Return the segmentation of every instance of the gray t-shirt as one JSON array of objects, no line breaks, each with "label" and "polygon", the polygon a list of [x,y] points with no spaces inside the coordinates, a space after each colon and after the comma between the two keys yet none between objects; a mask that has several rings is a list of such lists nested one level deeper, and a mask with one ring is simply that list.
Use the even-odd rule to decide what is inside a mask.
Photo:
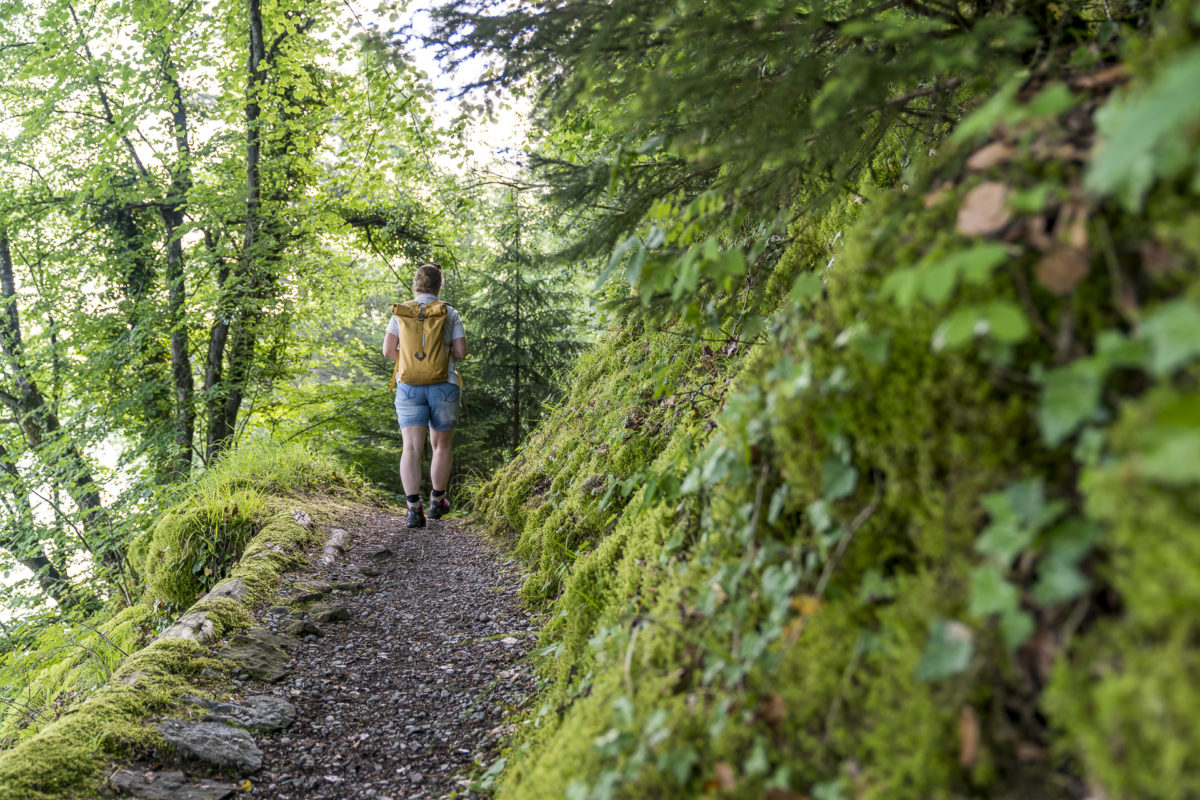
[{"label": "gray t-shirt", "polygon": [[[465,337],[465,329],[458,311],[447,304],[447,319],[444,328],[444,340],[447,348],[449,365],[447,378],[448,382],[456,383],[461,386],[462,382],[457,370],[456,362],[450,353],[451,344],[454,340]],[[398,339],[400,335],[400,321],[394,314],[389,321],[386,331]],[[436,294],[424,293],[418,293],[414,298],[418,303],[425,304],[431,303],[439,299]]]}]

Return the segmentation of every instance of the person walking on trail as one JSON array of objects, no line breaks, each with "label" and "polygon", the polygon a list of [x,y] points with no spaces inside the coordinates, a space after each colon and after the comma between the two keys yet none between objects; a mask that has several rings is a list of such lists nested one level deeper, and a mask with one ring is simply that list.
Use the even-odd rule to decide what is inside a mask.
[{"label": "person walking on trail", "polygon": [[456,365],[467,356],[465,331],[459,312],[438,298],[442,285],[442,272],[436,264],[423,264],[417,269],[413,282],[414,300],[394,304],[382,346],[383,355],[394,361],[395,408],[402,434],[401,479],[407,499],[407,528],[425,527],[426,518],[421,499],[421,465],[427,430],[432,447],[431,476],[432,490],[428,514],[433,520],[442,517],[450,508],[447,487],[451,469],[451,446],[460,406],[461,378]]}]

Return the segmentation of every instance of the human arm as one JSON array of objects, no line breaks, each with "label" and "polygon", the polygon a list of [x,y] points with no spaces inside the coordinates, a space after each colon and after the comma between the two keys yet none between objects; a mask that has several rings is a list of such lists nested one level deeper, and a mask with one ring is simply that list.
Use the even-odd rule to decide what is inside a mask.
[{"label": "human arm", "polygon": [[460,362],[466,358],[467,354],[467,347],[465,337],[455,338],[451,343],[451,354],[456,362]]},{"label": "human arm", "polygon": [[382,349],[383,356],[394,362],[398,356],[398,338],[400,331],[400,326],[397,318],[394,315],[389,321],[383,342]]}]

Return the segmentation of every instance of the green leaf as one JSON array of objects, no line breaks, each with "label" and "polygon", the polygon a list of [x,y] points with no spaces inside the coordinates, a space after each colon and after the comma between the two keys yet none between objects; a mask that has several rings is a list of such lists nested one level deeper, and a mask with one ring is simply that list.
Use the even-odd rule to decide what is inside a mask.
[{"label": "green leaf", "polygon": [[839,500],[853,493],[857,484],[857,470],[851,465],[837,458],[828,458],[823,462],[822,473],[822,496],[828,502]]},{"label": "green leaf", "polygon": [[1018,553],[1030,546],[1036,538],[1036,531],[1020,524],[1014,519],[993,523],[984,529],[976,543],[976,550],[982,554],[996,559],[999,564],[1009,565]]},{"label": "green leaf", "polygon": [[973,338],[979,318],[978,310],[974,307],[958,308],[936,328],[933,334],[931,344],[933,351],[939,351],[958,348]]},{"label": "green leaf", "polygon": [[1078,360],[1046,374],[1037,413],[1037,418],[1042,437],[1046,444],[1052,447],[1056,446],[1076,431],[1080,425],[1094,417],[1100,408],[1104,374],[1103,365],[1093,358]]},{"label": "green leaf", "polygon": [[807,515],[810,523],[817,532],[824,532],[833,526],[833,522],[828,505],[824,500],[818,500],[811,503],[807,509]]},{"label": "green leaf", "polygon": [[982,565],[973,569],[970,578],[970,593],[968,611],[971,615],[980,618],[1009,611],[1018,607],[1019,593],[1016,587],[1005,579],[994,565]]},{"label": "green leaf", "polygon": [[1039,566],[1039,576],[1032,592],[1035,601],[1043,607],[1069,601],[1087,591],[1090,585],[1088,581],[1075,564],[1069,561],[1051,558]]},{"label": "green leaf", "polygon": [[1172,60],[1145,89],[1129,90],[1103,107],[1096,115],[1099,138],[1098,152],[1089,163],[1084,181],[1084,189],[1097,196],[1119,195],[1126,208],[1131,211],[1139,211],[1146,193],[1159,174],[1167,174],[1159,160],[1159,152],[1165,142],[1183,142],[1190,126],[1200,118],[1200,47],[1193,47]]},{"label": "green leaf", "polygon": [[1047,557],[1068,563],[1076,563],[1092,550],[1102,533],[1100,526],[1093,520],[1076,517],[1069,517],[1046,534],[1046,543],[1049,551]]},{"label": "green leaf", "polygon": [[629,236],[618,245],[613,251],[606,266],[594,283],[593,289],[598,290],[602,287],[620,263],[624,256],[634,247],[639,245],[641,240],[636,236]]},{"label": "green leaf", "polygon": [[885,279],[882,285],[881,290],[884,296],[893,299],[897,307],[903,310],[910,308],[915,301],[921,289],[921,281],[918,271],[912,267],[892,271]]},{"label": "green leaf", "polygon": [[820,296],[824,288],[823,280],[819,274],[811,272],[804,272],[797,276],[793,284],[789,297],[792,303],[806,302],[814,300]]},{"label": "green leaf", "polygon": [[1181,487],[1200,483],[1200,430],[1181,430],[1174,429],[1167,435],[1154,438],[1158,440],[1141,449],[1135,468],[1138,474],[1145,478],[1162,484]]},{"label": "green leaf", "polygon": [[1031,636],[1035,629],[1035,623],[1033,617],[1026,611],[1014,608],[1000,615],[1000,629],[1007,647],[1011,650],[1017,649]]},{"label": "green leaf", "polygon": [[1011,77],[1006,84],[957,125],[950,137],[950,143],[956,143],[970,141],[989,135],[1000,122],[1010,120],[1017,105],[1017,95],[1029,76],[1028,70],[1022,70]]},{"label": "green leaf", "polygon": [[984,313],[988,323],[990,335],[999,341],[1012,344],[1022,341],[1028,337],[1031,327],[1023,311],[1010,301],[994,301],[987,306]]},{"label": "green leaf", "polygon": [[1015,192],[1008,198],[1008,205],[1014,211],[1021,214],[1037,214],[1042,212],[1046,207],[1050,197],[1052,189],[1051,184],[1043,183],[1026,189]]},{"label": "green leaf", "polygon": [[956,284],[959,271],[958,267],[953,260],[948,259],[926,268],[920,275],[922,297],[934,305],[942,305],[950,296]]},{"label": "green leaf", "polygon": [[1200,354],[1200,308],[1186,298],[1180,298],[1163,304],[1143,321],[1138,332],[1139,337],[1147,341],[1150,348],[1150,358],[1149,369],[1155,376],[1164,377]]},{"label": "green leaf", "polygon": [[914,675],[917,680],[926,681],[940,680],[961,673],[969,667],[974,653],[973,635],[968,627],[959,621],[938,618],[934,621],[931,633],[927,641]]}]

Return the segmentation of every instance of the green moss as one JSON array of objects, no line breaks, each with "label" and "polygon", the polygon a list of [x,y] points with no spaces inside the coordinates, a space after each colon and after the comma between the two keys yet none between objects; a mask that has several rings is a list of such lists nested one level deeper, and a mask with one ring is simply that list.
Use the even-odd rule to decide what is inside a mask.
[{"label": "green moss", "polygon": [[156,525],[146,550],[147,584],[154,597],[177,608],[185,607],[222,579],[255,533],[259,516],[266,507],[266,498],[255,489],[238,488],[227,491],[215,491],[207,487],[165,514]]},{"label": "green moss", "polygon": [[70,797],[95,797],[111,758],[127,758],[162,743],[160,737],[147,723],[153,716],[177,708],[180,700],[209,681],[201,677],[201,670],[219,667],[200,645],[184,640],[166,640],[157,642],[130,657],[106,684],[65,716],[45,728],[38,735],[0,754],[0,798],[18,800]]},{"label": "green moss", "polygon": [[1064,733],[1063,752],[1080,754],[1089,776],[1113,798],[1155,797],[1184,798],[1200,794],[1200,657],[1200,544],[1200,498],[1194,477],[1147,478],[1145,465],[1163,441],[1194,433],[1200,411],[1200,396],[1163,389],[1127,406],[1112,435],[1113,460],[1091,471],[1085,481],[1089,511],[1107,524],[1103,546],[1110,556],[1104,576],[1123,600],[1122,616],[1102,622],[1079,636],[1070,658],[1059,661],[1044,703]]},{"label": "green moss", "polygon": [[[225,667],[194,642],[174,639],[146,642],[170,623],[163,601],[205,614],[221,637],[252,625],[251,605],[274,594],[281,572],[303,565],[307,550],[322,536],[319,527],[309,530],[297,523],[291,511],[301,509],[325,524],[356,509],[362,482],[321,456],[305,468],[306,451],[290,447],[276,453],[257,445],[242,456],[231,455],[184,491],[156,528],[133,550],[151,586],[138,603],[129,607],[113,606],[79,625],[54,626],[43,630],[29,650],[4,654],[0,669],[8,702],[0,726],[0,736],[11,748],[0,753],[0,798],[97,797],[110,761],[148,754],[162,743],[148,721],[157,715],[181,712],[180,698],[220,688],[202,674],[220,675]],[[178,575],[178,551],[205,553],[204,547],[220,567],[212,576]],[[219,596],[193,604],[194,595],[224,576],[242,581],[246,589],[241,601]],[[285,491],[286,481],[297,480]]]},{"label": "green moss", "polygon": [[[983,175],[963,171],[970,148],[948,145],[901,190],[870,191],[819,218],[802,220],[757,302],[765,312],[781,303],[768,345],[720,362],[700,347],[680,348],[676,331],[633,330],[611,336],[582,362],[569,400],[543,423],[522,453],[477,496],[478,515],[509,534],[533,572],[522,597],[548,612],[541,702],[513,744],[501,797],[724,795],[757,799],[772,785],[815,795],[815,786],[839,780],[845,797],[1069,797],[1063,774],[1118,797],[1188,797],[1200,793],[1197,732],[1200,602],[1199,496],[1184,448],[1200,425],[1196,370],[1165,378],[1145,372],[1110,375],[1103,401],[1123,415],[1101,456],[1045,444],[1038,423],[1041,374],[1087,352],[1103,332],[1132,330],[1115,264],[1146,242],[1166,249],[1172,270],[1137,276],[1144,320],[1166,299],[1197,295],[1192,212],[1175,185],[1154,190],[1146,214],[1132,215],[1106,205],[1092,210],[1090,236],[1122,242],[1119,252],[1094,252],[1087,277],[1069,297],[1056,297],[1036,282],[1041,250],[1021,240],[988,281],[952,287],[945,301],[900,305],[883,289],[898,270],[926,266],[975,243],[955,231],[960,202],[985,177],[1020,190],[1079,183],[1080,164],[1021,155]],[[1074,517],[1104,523],[1097,556],[1083,565],[1100,593],[1042,607],[1032,590],[1050,546],[1038,539],[1004,571],[1039,630],[1034,644],[1012,654],[992,618],[969,614],[973,572],[985,561],[975,547],[989,518],[982,498],[1025,479],[1036,481]],[[938,328],[955,310],[988,303],[1008,303],[1037,324],[1015,344],[975,334],[958,348],[939,346]],[[952,619],[974,654],[960,674],[934,682],[915,677],[934,625]],[[804,272],[823,276],[819,298],[785,297]],[[1065,136],[1059,116],[1035,121],[1041,136]],[[1047,656],[1059,658],[1049,688],[1039,697]],[[1101,411],[1090,421],[1093,448],[1108,424]],[[833,497],[830,475],[853,475]],[[967,758],[961,750],[964,732],[978,736]],[[718,791],[717,763],[733,788]],[[716,404],[696,400],[715,384]]]}]

